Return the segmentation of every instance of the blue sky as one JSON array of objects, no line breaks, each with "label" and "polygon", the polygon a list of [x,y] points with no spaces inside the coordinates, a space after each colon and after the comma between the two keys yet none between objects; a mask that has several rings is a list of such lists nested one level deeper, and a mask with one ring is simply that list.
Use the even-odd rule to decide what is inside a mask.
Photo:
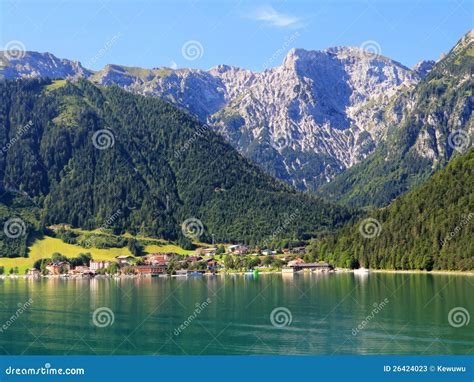
[{"label": "blue sky", "polygon": [[218,0],[163,1],[149,0],[126,1],[122,0],[0,0],[0,49],[19,44],[29,50],[52,53],[62,58],[76,59],[92,69],[99,69],[108,63],[145,67],[157,67],[161,66],[207,68],[223,63],[260,71],[280,64],[290,48],[320,49],[339,45],[364,46],[410,66],[422,59],[438,59],[441,53],[448,51],[465,32],[474,27],[474,0],[389,0],[275,1],[271,2]]}]

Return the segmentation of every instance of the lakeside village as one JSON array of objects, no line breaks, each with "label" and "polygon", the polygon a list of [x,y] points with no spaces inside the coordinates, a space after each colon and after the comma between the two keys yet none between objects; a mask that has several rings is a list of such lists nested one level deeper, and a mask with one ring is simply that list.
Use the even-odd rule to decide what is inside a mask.
[{"label": "lakeside village", "polygon": [[[77,258],[69,259],[55,252],[50,259],[43,259],[36,262],[33,268],[26,270],[26,277],[30,278],[51,277],[72,278],[113,277],[166,277],[211,276],[219,274],[234,273],[259,275],[258,273],[280,272],[285,274],[300,272],[331,272],[338,271],[330,264],[319,262],[308,262],[312,258],[306,254],[304,246],[285,250],[279,252],[267,249],[255,253],[244,245],[231,245],[226,248],[222,246],[218,247],[198,248],[194,254],[184,255],[169,252],[165,253],[152,253],[144,256],[136,257],[129,255],[118,256],[111,260],[95,261],[89,253],[81,254]],[[12,273],[10,277],[19,277]]]}]

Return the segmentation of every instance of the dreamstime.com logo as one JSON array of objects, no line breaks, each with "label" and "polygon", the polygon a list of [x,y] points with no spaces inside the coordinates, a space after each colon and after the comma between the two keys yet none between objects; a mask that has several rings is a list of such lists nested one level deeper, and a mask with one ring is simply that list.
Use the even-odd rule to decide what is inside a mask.
[{"label": "dreamstime.com logo", "polygon": [[355,336],[368,325],[383,308],[389,303],[389,299],[385,298],[384,300],[379,303],[375,303],[373,304],[373,308],[369,314],[360,322],[357,327],[352,329],[352,335]]},{"label": "dreamstime.com logo", "polygon": [[274,230],[271,235],[262,242],[263,248],[268,247],[270,243],[282,233],[283,233],[290,224],[297,219],[301,212],[297,209],[290,214],[289,214],[287,218],[283,221],[283,223],[278,226],[277,229]]},{"label": "dreamstime.com logo", "polygon": [[468,310],[462,307],[456,307],[452,309],[451,309],[448,314],[448,321],[451,326],[455,328],[459,328],[463,326],[467,326],[469,324],[470,320],[470,315]]},{"label": "dreamstime.com logo", "polygon": [[183,154],[200,138],[204,138],[207,133],[211,131],[211,130],[210,126],[206,125],[200,126],[196,129],[191,137],[185,142],[183,146],[178,149],[174,151],[174,156],[176,159],[180,159]]},{"label": "dreamstime.com logo", "polygon": [[18,303],[18,308],[8,319],[8,320],[3,323],[4,324],[0,326],[0,333],[2,333],[8,330],[24,312],[30,308],[33,303],[33,299],[29,298],[25,303]]},{"label": "dreamstime.com logo", "polygon": [[[99,231],[106,229],[114,223],[122,213],[123,212],[119,209],[115,211],[113,215],[109,216],[101,227],[99,227]],[[93,246],[93,242],[95,238],[97,238],[101,236],[100,234],[94,234],[92,235],[86,239],[83,245],[85,248],[89,248]]]},{"label": "dreamstime.com logo", "polygon": [[277,328],[283,328],[283,327],[291,325],[293,319],[291,311],[288,308],[284,307],[278,307],[274,309],[273,309],[270,315],[270,320],[272,325]]},{"label": "dreamstime.com logo", "polygon": [[98,327],[100,328],[104,328],[113,325],[115,321],[115,316],[113,312],[110,308],[106,307],[101,307],[96,309],[93,313],[92,317],[92,321],[93,325]]},{"label": "dreamstime.com logo", "polygon": [[21,139],[21,137],[25,135],[33,126],[33,122],[30,120],[29,122],[22,127],[16,132],[15,136],[10,139],[2,148],[2,152],[7,152],[17,141]]},{"label": "dreamstime.com logo", "polygon": [[210,305],[212,301],[209,297],[206,300],[200,303],[196,303],[196,307],[191,315],[187,317],[187,318],[179,327],[174,330],[174,335],[177,336],[181,334],[202,312],[202,311]]},{"label": "dreamstime.com logo", "polygon": [[52,368],[50,363],[46,363],[44,366],[37,368],[18,368],[11,366],[5,369],[5,374],[8,375],[85,375],[85,368],[65,368],[67,369],[59,368]]},{"label": "dreamstime.com logo", "polygon": [[469,223],[474,216],[474,213],[470,212],[466,217],[462,219],[456,227],[443,239],[441,239],[441,244],[443,245],[447,244],[447,242],[451,241],[463,228],[464,227],[469,224]]}]

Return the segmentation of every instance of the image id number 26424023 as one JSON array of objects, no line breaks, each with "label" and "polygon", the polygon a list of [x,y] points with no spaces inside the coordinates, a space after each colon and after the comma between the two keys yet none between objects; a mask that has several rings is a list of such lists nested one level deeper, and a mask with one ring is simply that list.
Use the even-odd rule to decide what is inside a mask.
[{"label": "image id number 26424023", "polygon": [[419,372],[426,372],[431,371],[429,366],[425,365],[384,365],[383,370],[385,372],[401,373],[406,372],[404,373]]}]

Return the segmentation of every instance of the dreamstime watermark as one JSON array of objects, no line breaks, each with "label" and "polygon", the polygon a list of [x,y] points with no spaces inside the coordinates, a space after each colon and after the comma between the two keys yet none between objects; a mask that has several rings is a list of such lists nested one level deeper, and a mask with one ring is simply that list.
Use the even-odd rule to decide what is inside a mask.
[{"label": "dreamstime watermark", "polygon": [[92,67],[95,63],[105,56],[108,51],[113,47],[122,36],[122,32],[118,32],[118,33],[104,43],[104,44],[90,60],[88,60],[85,67],[88,68]]},{"label": "dreamstime watermark", "polygon": [[360,47],[363,51],[363,53],[366,57],[371,58],[374,56],[377,56],[381,54],[381,48],[380,44],[376,41],[372,40],[367,40],[369,41],[364,41],[360,46]]},{"label": "dreamstime watermark", "polygon": [[202,311],[210,305],[212,301],[209,297],[206,300],[200,303],[196,303],[196,307],[191,315],[189,315],[185,321],[177,328],[173,332],[175,336],[179,336],[184,330],[188,328],[191,324],[202,312]]},{"label": "dreamstime watermark", "polygon": [[455,328],[459,328],[463,326],[467,326],[469,324],[470,320],[470,315],[468,310],[463,307],[456,307],[452,309],[451,309],[448,314],[448,321],[451,326]]},{"label": "dreamstime watermark", "polygon": [[0,326],[0,333],[4,333],[3,332],[8,330],[24,312],[30,308],[33,303],[33,299],[29,298],[25,303],[19,303],[18,305],[18,309],[9,317],[7,321],[4,322],[2,326]]},{"label": "dreamstime watermark", "polygon": [[453,131],[449,134],[448,139],[448,145],[453,149],[461,153],[464,153],[472,144],[471,142],[471,138],[468,132],[461,129],[460,129]]},{"label": "dreamstime watermark", "polygon": [[297,209],[290,214],[289,214],[282,224],[281,224],[273,231],[271,235],[262,242],[262,246],[267,248],[269,244],[283,232],[284,232],[289,225],[297,219],[301,212]]},{"label": "dreamstime watermark", "polygon": [[211,129],[207,124],[204,124],[194,131],[192,136],[178,149],[174,151],[174,155],[175,159],[180,159],[183,154],[194,144],[197,139],[202,138],[204,137],[206,133],[207,133],[212,130]]},{"label": "dreamstime watermark", "polygon": [[[122,215],[122,211],[119,209],[116,211],[110,216],[105,220],[104,224],[99,227],[99,230],[103,230],[108,228],[109,226],[115,222],[120,215]],[[90,248],[92,246],[92,242],[96,237],[100,237],[101,235],[95,233],[87,238],[84,242],[83,246],[86,248]]]},{"label": "dreamstime watermark", "polygon": [[30,119],[27,124],[20,128],[16,133],[14,137],[9,140],[2,148],[2,152],[6,152],[24,135],[30,130],[33,125],[33,123]]},{"label": "dreamstime watermark", "polygon": [[381,224],[377,219],[373,218],[366,218],[360,223],[359,227],[359,231],[362,236],[366,238],[373,238],[379,236],[381,232],[382,228]]},{"label": "dreamstime watermark", "polygon": [[291,325],[293,319],[291,311],[287,308],[285,307],[278,307],[274,309],[273,309],[270,315],[270,321],[273,326],[277,328],[283,328],[283,327]]},{"label": "dreamstime watermark", "polygon": [[183,235],[191,239],[197,239],[203,234],[204,230],[204,226],[201,220],[193,217],[187,219],[182,223],[181,228]]},{"label": "dreamstime watermark", "polygon": [[26,223],[20,218],[9,218],[4,224],[4,232],[7,237],[12,239],[16,239],[26,234]]},{"label": "dreamstime watermark", "polygon": [[105,150],[114,146],[115,142],[115,137],[113,133],[110,129],[102,129],[95,132],[92,137],[92,142],[95,148],[99,149],[100,150]]},{"label": "dreamstime watermark", "polygon": [[186,42],[182,45],[181,51],[182,55],[186,60],[193,61],[199,59],[203,56],[204,52],[204,50],[203,46],[199,41],[195,40],[190,40]]},{"label": "dreamstime watermark", "polygon": [[368,325],[383,308],[389,303],[389,299],[385,298],[384,300],[379,303],[375,303],[373,304],[373,308],[371,311],[357,327],[352,329],[352,335],[355,336]]},{"label": "dreamstime watermark", "polygon": [[465,55],[465,50],[463,49],[465,45],[471,43],[471,42],[474,37],[474,31],[473,33],[472,30],[463,38],[462,44],[455,47],[455,48],[450,54],[451,59],[445,59],[446,55],[444,53],[441,58],[438,62],[437,64],[437,68],[442,69],[440,70],[446,71],[447,67],[453,62],[456,62],[464,53]]},{"label": "dreamstime watermark", "polygon": [[274,143],[277,150],[282,150],[290,146],[290,145],[292,141],[291,137],[287,135],[279,135],[274,138]]},{"label": "dreamstime watermark", "polygon": [[470,212],[467,216],[468,217],[463,218],[459,224],[443,239],[441,239],[441,243],[443,246],[448,242],[452,240],[462,229],[463,227],[467,226],[473,217],[474,217],[474,213]]},{"label": "dreamstime watermark", "polygon": [[283,44],[276,50],[274,52],[263,64],[262,66],[264,70],[267,69],[274,64],[277,59],[281,56],[285,54],[290,46],[295,40],[301,36],[299,32],[297,32],[299,31],[295,32],[289,36],[285,36]]},{"label": "dreamstime watermark", "polygon": [[46,363],[43,367],[36,368],[28,367],[30,368],[21,367],[21,368],[10,366],[5,369],[5,374],[8,375],[85,375],[85,368],[52,368],[50,363]]},{"label": "dreamstime watermark", "polygon": [[3,48],[4,52],[4,57],[8,60],[16,60],[24,58],[26,54],[26,48],[23,42],[16,40],[12,40],[7,43]]},{"label": "dreamstime watermark", "polygon": [[100,328],[104,328],[113,325],[115,321],[115,317],[114,313],[110,308],[106,307],[100,307],[95,310],[92,315],[92,321],[93,325],[98,327]]}]

